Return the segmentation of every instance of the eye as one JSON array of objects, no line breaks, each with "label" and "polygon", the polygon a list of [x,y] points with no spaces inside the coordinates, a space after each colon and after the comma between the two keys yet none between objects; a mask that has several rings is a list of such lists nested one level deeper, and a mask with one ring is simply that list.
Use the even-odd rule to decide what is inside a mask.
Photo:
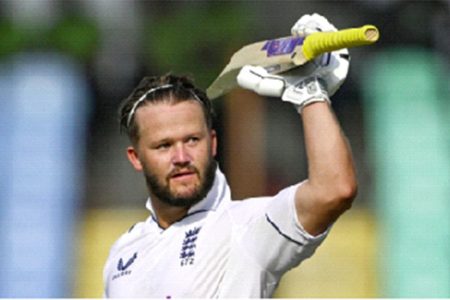
[{"label": "eye", "polygon": [[170,147],[170,143],[166,142],[162,143],[161,143],[156,146],[155,149],[160,150],[164,150],[169,148]]},{"label": "eye", "polygon": [[198,137],[192,136],[194,137],[189,137],[187,141],[188,144],[193,145],[197,144],[200,139]]}]

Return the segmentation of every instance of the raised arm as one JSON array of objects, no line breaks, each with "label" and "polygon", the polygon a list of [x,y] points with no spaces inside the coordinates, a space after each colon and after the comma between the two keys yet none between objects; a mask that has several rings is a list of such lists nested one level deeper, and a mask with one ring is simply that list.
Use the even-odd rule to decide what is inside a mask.
[{"label": "raised arm", "polygon": [[296,191],[296,205],[298,218],[306,231],[313,235],[321,233],[343,213],[346,209],[350,208],[352,201],[356,194],[357,185],[354,166],[350,149],[346,139],[328,103],[324,102],[318,102],[305,107],[302,112],[305,142],[308,162],[308,179]]},{"label": "raised arm", "polygon": [[[271,96],[280,96],[283,101],[294,103],[301,116],[304,130],[304,141],[306,149],[308,162],[308,177],[297,189],[295,198],[296,210],[299,221],[306,231],[314,236],[326,230],[344,211],[350,207],[357,190],[356,176],[350,148],[339,124],[331,108],[329,97],[335,93],[346,78],[349,65],[348,49],[344,49],[320,57],[308,64],[280,76],[268,74],[266,70],[260,67],[248,66],[243,68],[237,78],[238,82],[242,87],[250,89],[262,95]],[[337,29],[320,15],[304,15],[292,28],[292,34],[306,35],[316,31],[333,31]]]}]

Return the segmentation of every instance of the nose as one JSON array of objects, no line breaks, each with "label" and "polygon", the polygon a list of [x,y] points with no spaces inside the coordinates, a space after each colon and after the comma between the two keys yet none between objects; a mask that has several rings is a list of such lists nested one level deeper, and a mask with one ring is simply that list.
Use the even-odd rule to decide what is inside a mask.
[{"label": "nose", "polygon": [[188,152],[184,144],[180,144],[175,147],[174,146],[174,151],[172,159],[172,163],[180,165],[188,164],[191,162],[191,157]]}]

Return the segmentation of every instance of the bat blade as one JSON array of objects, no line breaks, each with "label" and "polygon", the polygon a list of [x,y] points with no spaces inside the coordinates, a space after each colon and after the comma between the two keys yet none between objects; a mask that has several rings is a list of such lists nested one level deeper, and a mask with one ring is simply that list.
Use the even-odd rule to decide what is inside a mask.
[{"label": "bat blade", "polygon": [[236,86],[237,86],[236,77],[243,66],[247,64],[261,66],[265,68],[272,74],[282,73],[297,66],[292,59],[298,51],[298,49],[303,43],[304,38],[298,37],[290,36],[276,39],[258,42],[245,46],[233,54],[229,62],[214,82],[210,86],[207,90],[207,94],[210,99],[216,98],[228,92]]},{"label": "bat blade", "polygon": [[239,50],[231,57],[230,61],[214,82],[210,86],[207,90],[207,94],[210,99],[219,97],[237,86],[236,76],[244,65],[251,65],[262,66],[272,74],[279,74],[301,65],[324,53],[334,51],[339,49],[372,44],[378,40],[379,36],[378,29],[372,25],[367,25],[357,28],[351,28],[342,30],[335,32],[319,32],[309,35],[305,38],[297,36],[293,36],[258,42],[245,46]]}]

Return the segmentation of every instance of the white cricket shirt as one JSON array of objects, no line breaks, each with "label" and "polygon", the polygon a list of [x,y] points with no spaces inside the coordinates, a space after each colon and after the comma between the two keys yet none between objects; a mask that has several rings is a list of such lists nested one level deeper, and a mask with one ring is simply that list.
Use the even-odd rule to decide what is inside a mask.
[{"label": "white cricket shirt", "polygon": [[282,275],[305,259],[311,256],[326,236],[328,231],[314,238],[304,230],[297,220],[294,203],[294,195],[298,185],[288,187],[272,197],[263,197],[247,199],[242,201],[231,201],[230,191],[224,175],[217,169],[213,187],[205,199],[191,208],[187,216],[164,230],[156,222],[150,200],[147,201],[147,207],[152,213],[146,221],[137,224],[119,238],[112,248],[104,269],[105,297],[152,298],[264,298],[271,297]]}]

